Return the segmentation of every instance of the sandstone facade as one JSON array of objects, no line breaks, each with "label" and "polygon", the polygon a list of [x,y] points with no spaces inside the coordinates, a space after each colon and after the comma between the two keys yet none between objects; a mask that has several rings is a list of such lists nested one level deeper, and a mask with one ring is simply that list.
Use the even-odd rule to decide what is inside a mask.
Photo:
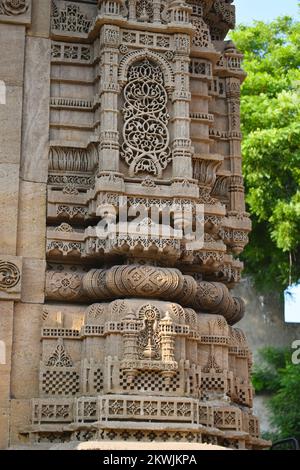
[{"label": "sandstone facade", "polygon": [[[244,315],[244,303],[230,292],[240,279],[242,264],[237,257],[247,243],[251,224],[245,211],[243,179],[241,174],[240,85],[244,78],[241,55],[230,41],[223,40],[236,21],[232,0],[102,0],[96,1],[0,0],[0,82],[5,100],[0,106],[1,117],[0,186],[0,447],[37,443],[106,440],[210,443],[235,448],[260,448],[267,445],[260,438],[258,419],[252,414],[251,355],[244,333],[235,326]],[[191,241],[189,234],[202,228],[201,240]]]}]

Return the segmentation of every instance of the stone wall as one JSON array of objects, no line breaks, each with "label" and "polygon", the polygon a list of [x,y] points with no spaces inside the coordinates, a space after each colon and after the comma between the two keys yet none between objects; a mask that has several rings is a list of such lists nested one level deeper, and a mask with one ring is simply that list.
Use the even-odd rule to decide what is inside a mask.
[{"label": "stone wall", "polygon": [[0,157],[0,300],[0,339],[5,345],[5,364],[0,366],[0,448],[7,448],[13,423],[20,425],[29,421],[29,400],[33,393],[39,357],[38,343],[40,335],[35,336],[36,329],[40,330],[40,322],[44,299],[46,202],[45,197],[47,174],[47,164],[43,167],[40,163],[43,153],[47,162],[48,129],[47,125],[50,77],[49,58],[49,22],[50,0],[29,1],[18,2],[0,1],[0,79],[4,82],[6,90],[6,102],[0,105],[1,134]]},{"label": "stone wall", "polygon": [[234,289],[235,295],[240,296],[245,300],[247,313],[240,323],[241,327],[247,336],[249,343],[254,354],[254,361],[257,357],[257,351],[266,346],[290,348],[293,341],[300,338],[300,324],[295,324],[285,323],[284,318],[284,302],[282,297],[279,292],[273,292],[262,296],[254,287],[253,284],[249,278],[243,278],[240,284]]}]

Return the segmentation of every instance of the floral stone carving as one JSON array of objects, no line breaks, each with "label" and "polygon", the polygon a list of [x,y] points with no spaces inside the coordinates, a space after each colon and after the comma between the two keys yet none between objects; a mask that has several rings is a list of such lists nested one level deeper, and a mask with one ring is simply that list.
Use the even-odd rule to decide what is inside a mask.
[{"label": "floral stone carving", "polygon": [[80,7],[75,4],[66,4],[64,9],[59,9],[58,5],[53,0],[52,5],[52,21],[51,26],[53,31],[58,31],[78,33],[88,33],[90,27],[92,22],[86,15],[81,12]]},{"label": "floral stone carving", "polygon": [[46,362],[46,366],[49,367],[72,367],[73,365],[72,361],[65,349],[64,344],[62,339],[59,339],[56,347],[54,351],[51,355]]},{"label": "floral stone carving", "polygon": [[20,272],[18,267],[14,264],[10,262],[6,261],[0,261],[0,289],[6,290],[14,287],[19,283],[20,279]]},{"label": "floral stone carving", "polygon": [[22,268],[22,258],[11,256],[0,256],[0,300],[20,300],[21,294]]},{"label": "floral stone carving", "polygon": [[162,71],[159,67],[154,65],[146,59],[142,63],[132,66],[129,71],[128,82],[124,90],[125,104],[123,110],[124,119],[122,155],[129,167],[129,172],[131,176],[141,173],[153,174],[154,176],[161,177],[163,171],[171,160],[171,154],[169,146],[169,134],[168,127],[169,115],[167,109],[168,96],[164,87],[164,79]]},{"label": "floral stone carving", "polygon": [[16,16],[24,14],[28,10],[29,6],[29,1],[27,0],[1,0],[0,3],[0,14],[2,14],[12,16]]}]

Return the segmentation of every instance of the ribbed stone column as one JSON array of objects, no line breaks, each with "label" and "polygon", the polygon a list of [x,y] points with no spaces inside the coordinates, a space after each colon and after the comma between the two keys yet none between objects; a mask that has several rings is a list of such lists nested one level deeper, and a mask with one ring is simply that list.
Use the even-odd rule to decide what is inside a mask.
[{"label": "ribbed stone column", "polygon": [[172,144],[173,150],[173,178],[192,178],[192,151],[190,135],[190,105],[191,97],[189,81],[189,66],[190,40],[190,36],[185,34],[176,34],[174,39],[176,48],[175,65],[175,90],[172,97],[173,105],[173,116],[172,120],[173,126],[173,130],[172,134],[173,138]]},{"label": "ribbed stone column", "polygon": [[101,109],[100,118],[100,155],[99,168],[100,172],[107,171],[118,172],[119,166],[119,153],[118,112],[118,96],[119,92],[118,77],[118,49],[120,42],[120,36],[119,27],[113,25],[109,26],[104,25],[101,31],[100,43],[101,55],[101,66],[102,70],[100,90]]},{"label": "ribbed stone column", "polygon": [[241,212],[245,212],[244,187],[242,173],[241,144],[240,121],[240,80],[236,78],[228,78],[226,81],[228,113],[228,135],[229,141],[231,174],[229,192],[230,190],[230,205],[231,211]]}]

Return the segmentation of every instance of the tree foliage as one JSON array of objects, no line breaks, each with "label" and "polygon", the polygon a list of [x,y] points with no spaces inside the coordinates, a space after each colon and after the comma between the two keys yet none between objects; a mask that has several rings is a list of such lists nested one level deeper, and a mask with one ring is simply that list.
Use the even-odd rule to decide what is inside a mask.
[{"label": "tree foliage", "polygon": [[296,437],[300,442],[300,365],[294,365],[291,361],[291,352],[283,349],[269,348],[265,348],[260,351],[261,362],[254,367],[253,378],[253,384],[256,392],[263,392],[272,394],[269,403],[269,407],[271,414],[271,422],[276,431],[276,438],[281,438]]},{"label": "tree foliage", "polygon": [[292,274],[293,282],[300,280],[300,21],[286,16],[277,19],[271,23],[255,22],[253,26],[241,26],[231,35],[238,49],[244,53],[244,67],[248,76],[242,87],[241,107],[242,117],[244,175],[247,193],[246,200],[253,222],[253,232],[244,254],[247,269],[254,277],[259,287],[267,290],[277,288],[281,290],[288,285],[291,259],[293,261]]}]

